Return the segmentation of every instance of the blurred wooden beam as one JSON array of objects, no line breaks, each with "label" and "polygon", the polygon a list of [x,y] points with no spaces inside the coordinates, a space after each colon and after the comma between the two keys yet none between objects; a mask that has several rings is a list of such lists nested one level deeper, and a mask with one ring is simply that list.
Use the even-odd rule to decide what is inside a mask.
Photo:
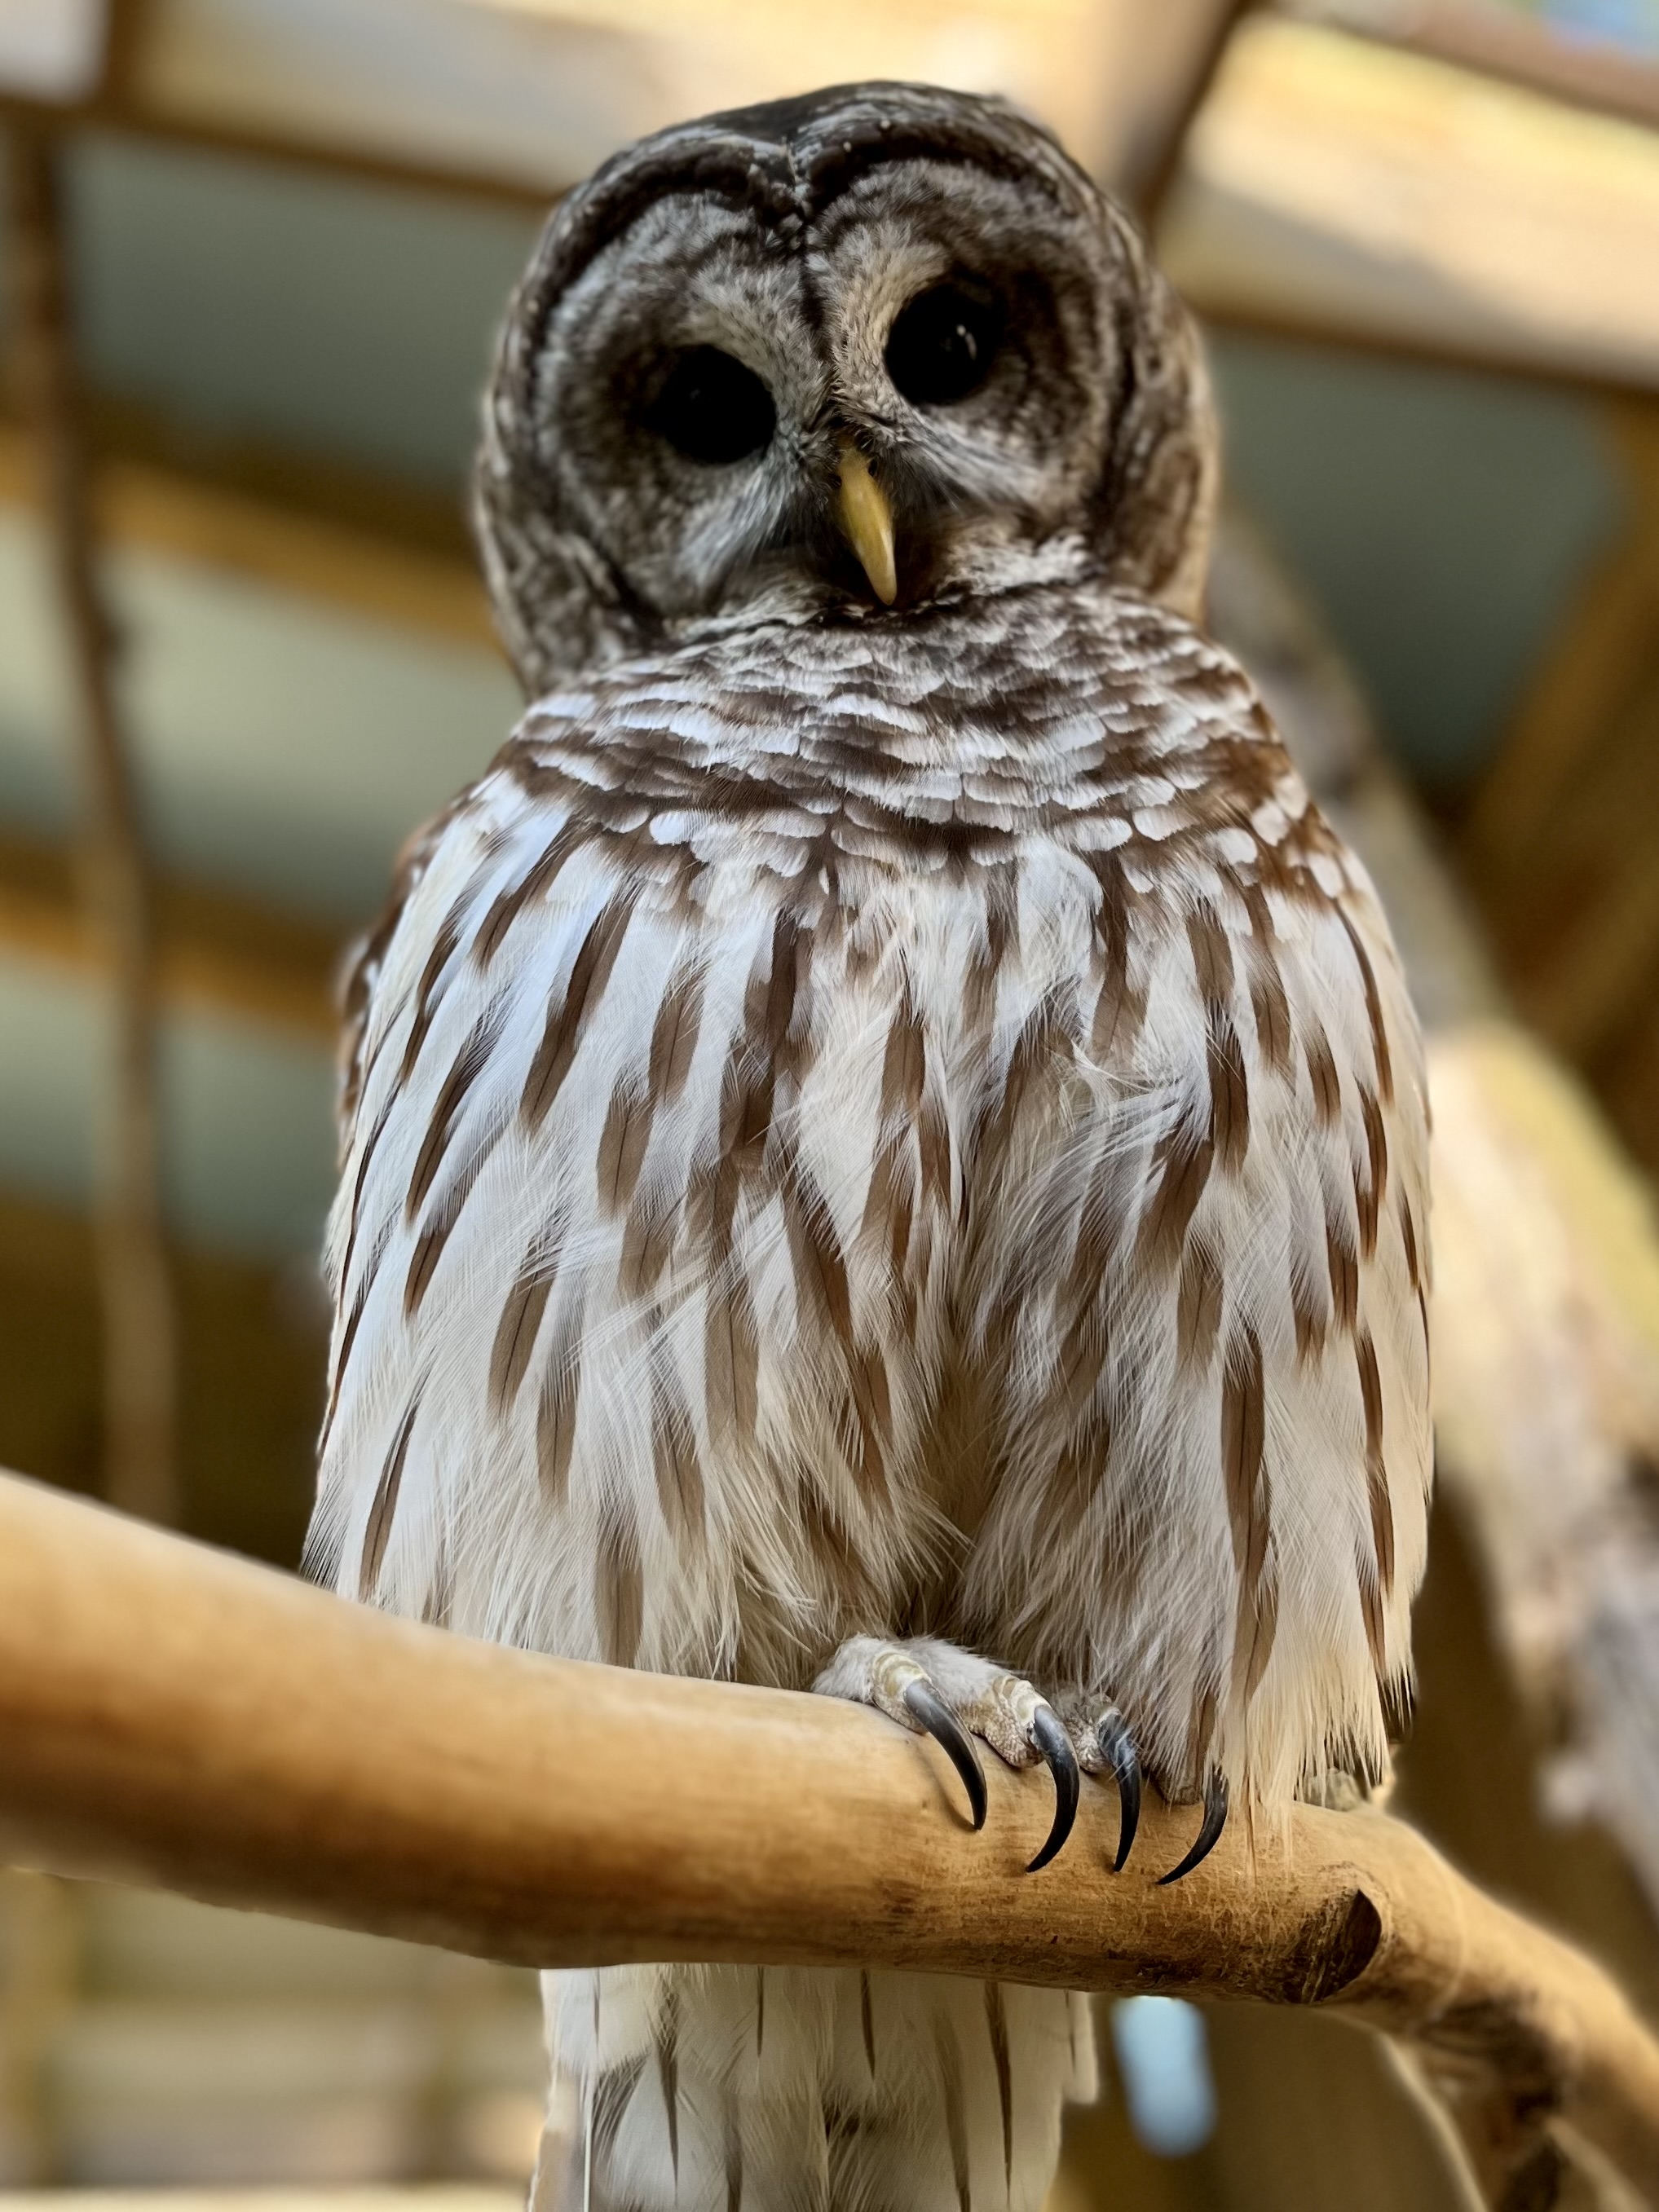
[{"label": "blurred wooden beam", "polygon": [[1604,113],[1651,125],[1659,125],[1659,65],[1619,46],[1609,38],[1559,31],[1540,15],[1496,0],[1399,0],[1399,5],[1379,8],[1367,0],[1329,0],[1329,4],[1300,7],[1296,12],[1339,24],[1358,35],[1407,48]]},{"label": "blurred wooden beam", "polygon": [[[1164,24],[1162,64],[1139,90],[1132,122],[1123,131],[1123,155],[1109,182],[1129,201],[1149,228],[1155,223],[1181,167],[1188,133],[1210,94],[1236,26],[1253,0],[1197,0],[1182,11],[1167,5],[1141,21],[1143,30],[1152,20]],[[1169,27],[1179,23],[1178,40]]]},{"label": "blurred wooden beam", "polygon": [[1655,385],[1642,374],[1605,372],[1595,367],[1539,361],[1505,352],[1493,353],[1455,333],[1382,329],[1323,312],[1312,305],[1287,307],[1228,297],[1188,303],[1198,309],[1201,328],[1340,355],[1394,364],[1444,369],[1522,385],[1567,392],[1592,400],[1643,404],[1653,399]]},{"label": "blurred wooden beam", "polygon": [[[463,162],[445,162],[372,150],[327,135],[303,136],[250,124],[216,122],[210,113],[173,113],[155,108],[121,84],[88,98],[52,110],[52,125],[64,135],[90,131],[182,146],[238,160],[256,160],[289,168],[420,193],[465,199],[537,215],[546,212],[568,179],[545,184]],[[0,131],[39,122],[40,110],[31,101],[0,93]]]},{"label": "blurred wooden beam", "polygon": [[1628,515],[1621,537],[1592,573],[1540,665],[1518,714],[1471,798],[1456,836],[1461,860],[1508,984],[1530,1020],[1601,1090],[1632,1147],[1651,1170],[1659,1170],[1659,1116],[1650,1080],[1659,1057],[1659,403],[1609,408],[1605,426],[1623,462]]},{"label": "blurred wooden beam", "polygon": [[1158,233],[1166,265],[1202,313],[1524,368],[1537,374],[1637,388],[1659,388],[1659,296],[1634,273],[1659,263],[1659,135],[1431,58],[1316,25],[1257,13],[1242,23],[1229,44],[1212,91],[1196,119]]},{"label": "blurred wooden beam", "polygon": [[[256,459],[199,455],[192,467],[167,454],[163,434],[105,410],[93,416],[98,453],[92,476],[93,513],[107,543],[233,572],[356,614],[470,645],[498,650],[484,591],[458,514],[450,518],[446,503],[394,487],[367,483],[348,469],[263,453]],[[16,426],[0,422],[0,503],[28,504],[35,490],[27,434]],[[286,479],[281,495],[272,479]]]},{"label": "blurred wooden beam", "polygon": [[213,11],[170,0],[125,1],[120,57],[95,94],[58,107],[59,127],[149,133],[238,155],[305,163],[349,176],[541,208],[620,145],[686,117],[865,77],[936,80],[998,89],[1056,125],[1080,158],[1138,189],[1158,167],[1235,0],[1168,0],[1154,11],[1135,0],[977,0],[965,9],[941,11],[934,0],[845,0],[830,15],[776,8],[770,0],[726,0],[703,7],[658,0],[408,0],[393,39],[382,9],[344,0],[325,10],[286,9],[274,0]]},{"label": "blurred wooden beam", "polygon": [[[215,887],[163,878],[157,886],[159,983],[164,1000],[298,1030],[308,1036],[331,1038],[337,1027],[331,983],[343,933],[331,925],[277,910]],[[76,899],[70,848],[0,830],[0,948],[29,960],[45,960],[88,972],[101,972],[104,962]]]}]

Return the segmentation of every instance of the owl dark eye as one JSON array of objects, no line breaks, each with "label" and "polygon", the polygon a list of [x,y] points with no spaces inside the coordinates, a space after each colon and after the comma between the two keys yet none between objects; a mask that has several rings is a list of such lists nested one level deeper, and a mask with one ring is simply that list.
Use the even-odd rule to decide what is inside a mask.
[{"label": "owl dark eye", "polygon": [[757,375],[730,355],[713,346],[696,346],[679,354],[646,412],[647,425],[687,458],[705,464],[730,464],[761,451],[769,444],[775,426],[775,407],[767,386]]},{"label": "owl dark eye", "polygon": [[932,288],[912,300],[898,315],[890,334],[884,358],[889,375],[899,393],[916,405],[950,405],[967,398],[985,381],[1003,334],[1001,304],[988,292],[952,281]]}]

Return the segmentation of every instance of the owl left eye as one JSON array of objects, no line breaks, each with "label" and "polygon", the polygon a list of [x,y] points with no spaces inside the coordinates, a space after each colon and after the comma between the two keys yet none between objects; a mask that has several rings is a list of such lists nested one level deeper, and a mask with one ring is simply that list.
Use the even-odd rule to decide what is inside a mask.
[{"label": "owl left eye", "polygon": [[885,352],[887,371],[899,393],[916,405],[950,405],[967,398],[986,380],[1003,335],[1003,315],[1000,302],[981,286],[955,281],[934,286],[915,296],[901,312],[892,325]]},{"label": "owl left eye", "polygon": [[689,349],[678,356],[647,411],[647,425],[689,459],[710,465],[731,464],[759,452],[769,444],[775,427],[775,406],[765,383],[752,371],[721,349],[704,345]]}]

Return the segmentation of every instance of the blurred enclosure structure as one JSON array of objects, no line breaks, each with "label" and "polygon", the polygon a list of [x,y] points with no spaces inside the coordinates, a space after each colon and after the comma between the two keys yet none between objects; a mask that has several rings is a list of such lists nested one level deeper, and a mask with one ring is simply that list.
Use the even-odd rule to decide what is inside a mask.
[{"label": "blurred enclosure structure", "polygon": [[[314,1260],[331,1180],[331,973],[341,941],[374,908],[401,837],[491,755],[519,703],[493,641],[461,514],[477,396],[496,316],[550,197],[627,137],[684,114],[867,74],[922,76],[1012,94],[1140,204],[1210,333],[1234,497],[1214,618],[1256,669],[1316,782],[1369,854],[1407,947],[1432,1030],[1439,1131],[1441,1510],[1401,1802],[1475,1874],[1595,1943],[1650,2002],[1659,1985],[1659,1279],[1647,1178],[1659,1171],[1659,8],[1655,0],[1335,0],[1247,11],[1195,0],[848,0],[823,11],[716,0],[0,0],[7,380],[0,428],[0,1465],[166,1512],[210,1539],[292,1565],[306,1516],[324,1334]],[[538,2032],[526,1979],[463,1961],[18,1875],[0,1878],[0,2185],[522,2184],[535,2131]],[[1455,2202],[1413,2103],[1369,2044],[1305,2016],[1112,2008],[1109,2097],[1075,2126],[1056,2201],[1070,2207],[1419,2207]]]}]

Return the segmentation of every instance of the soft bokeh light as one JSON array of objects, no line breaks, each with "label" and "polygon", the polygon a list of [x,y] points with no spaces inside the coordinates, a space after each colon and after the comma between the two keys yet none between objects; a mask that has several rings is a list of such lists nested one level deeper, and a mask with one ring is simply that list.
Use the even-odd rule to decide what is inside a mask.
[{"label": "soft bokeh light", "polygon": [[1216,2103],[1203,2014],[1188,2001],[1167,1996],[1144,1996],[1114,2003],[1109,2014],[1114,2049],[1130,2118],[1137,2137],[1146,2148],[1164,2158],[1191,2155],[1208,2140],[1216,2124]]}]

